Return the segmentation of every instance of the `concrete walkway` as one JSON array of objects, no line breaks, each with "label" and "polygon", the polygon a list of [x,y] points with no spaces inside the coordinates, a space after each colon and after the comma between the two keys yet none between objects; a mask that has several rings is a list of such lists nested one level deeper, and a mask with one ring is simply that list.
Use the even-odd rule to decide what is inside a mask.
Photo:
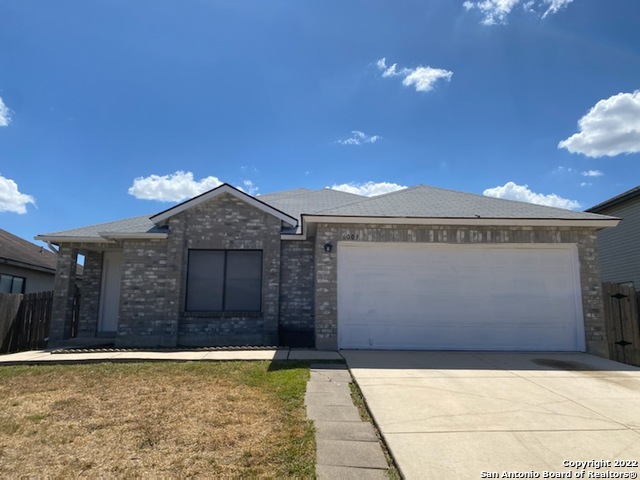
[{"label": "concrete walkway", "polygon": [[23,364],[73,363],[84,363],[108,361],[124,362],[129,361],[219,361],[242,360],[298,360],[302,361],[327,360],[343,360],[342,356],[337,352],[300,349],[279,348],[268,350],[213,350],[169,351],[119,351],[112,349],[102,349],[88,353],[58,353],[54,350],[28,351],[5,355],[0,355],[0,365]]},{"label": "concrete walkway", "polygon": [[[362,391],[370,411],[403,476],[408,479],[444,479],[502,478],[503,472],[535,472],[541,478],[620,478],[606,472],[623,472],[636,477],[640,472],[640,369],[586,354],[574,353],[402,352],[377,351],[342,351],[352,374]],[[574,462],[587,462],[595,459],[604,463],[581,467]],[[630,460],[627,467],[615,467],[615,460]]]},{"label": "concrete walkway", "polygon": [[314,420],[316,429],[317,457],[316,474],[319,479],[376,479],[387,478],[388,465],[377,436],[371,424],[360,419],[359,413],[352,401],[349,385],[352,379],[345,365],[319,364],[311,366],[311,378],[307,385],[305,400],[308,418]]}]

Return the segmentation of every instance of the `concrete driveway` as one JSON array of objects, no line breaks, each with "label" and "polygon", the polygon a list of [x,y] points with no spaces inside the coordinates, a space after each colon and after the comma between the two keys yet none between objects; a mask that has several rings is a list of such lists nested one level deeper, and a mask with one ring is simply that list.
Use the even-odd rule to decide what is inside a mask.
[{"label": "concrete driveway", "polygon": [[[375,420],[401,471],[406,478],[461,479],[492,478],[620,478],[611,476],[598,476],[608,472],[627,472],[629,478],[637,478],[640,469],[640,369],[585,354],[571,353],[399,352],[383,351],[342,351],[351,372],[361,389]],[[587,462],[593,459],[612,463],[598,468],[596,463],[582,467],[576,462]],[[531,476],[503,477],[503,472],[527,473]],[[615,460],[631,461],[628,467],[615,467]],[[563,474],[555,477],[544,472]]]}]

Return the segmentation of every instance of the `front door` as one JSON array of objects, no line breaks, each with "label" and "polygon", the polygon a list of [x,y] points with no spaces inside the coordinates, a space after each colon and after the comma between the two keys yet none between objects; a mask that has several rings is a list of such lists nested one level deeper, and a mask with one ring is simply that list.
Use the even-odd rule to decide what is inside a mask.
[{"label": "front door", "polygon": [[118,317],[120,298],[120,292],[122,269],[122,262],[123,256],[121,251],[108,251],[104,253],[103,260],[102,281],[99,316],[99,333],[116,333],[118,325]]}]

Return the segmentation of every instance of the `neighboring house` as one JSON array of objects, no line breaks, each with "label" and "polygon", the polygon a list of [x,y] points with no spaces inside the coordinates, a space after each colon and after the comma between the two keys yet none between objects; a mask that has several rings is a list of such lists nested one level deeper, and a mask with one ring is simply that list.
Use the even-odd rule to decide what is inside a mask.
[{"label": "neighboring house", "polygon": [[253,197],[226,184],[157,214],[37,236],[60,247],[50,343],[64,346],[70,327],[75,259],[78,252],[85,256],[79,335],[87,342],[104,337],[113,338],[117,346],[289,345],[319,348],[588,351],[606,356],[608,351],[602,310],[596,231],[618,224],[615,218],[420,186],[369,198],[328,189],[312,190],[300,189]]},{"label": "neighboring house", "polygon": [[16,236],[0,228],[0,293],[29,293],[53,290],[57,260],[57,256],[50,251]]},{"label": "neighboring house", "polygon": [[587,210],[589,212],[613,216],[621,218],[619,226],[614,229],[603,230],[598,233],[601,279],[605,282],[620,283],[633,286],[640,291],[640,185],[634,188],[601,203]]}]

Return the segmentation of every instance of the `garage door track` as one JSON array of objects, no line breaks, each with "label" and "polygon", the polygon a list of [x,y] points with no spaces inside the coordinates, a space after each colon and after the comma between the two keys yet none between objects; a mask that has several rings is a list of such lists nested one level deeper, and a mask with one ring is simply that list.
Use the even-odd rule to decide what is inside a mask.
[{"label": "garage door track", "polygon": [[[530,474],[510,478],[620,478],[616,476],[596,476],[612,472],[628,473],[625,478],[638,478],[640,456],[640,369],[581,353],[519,353],[343,351],[352,375],[360,387],[372,415],[401,471],[406,478],[460,479],[503,478],[503,473]],[[629,461],[625,466],[615,466],[620,461]]]}]

